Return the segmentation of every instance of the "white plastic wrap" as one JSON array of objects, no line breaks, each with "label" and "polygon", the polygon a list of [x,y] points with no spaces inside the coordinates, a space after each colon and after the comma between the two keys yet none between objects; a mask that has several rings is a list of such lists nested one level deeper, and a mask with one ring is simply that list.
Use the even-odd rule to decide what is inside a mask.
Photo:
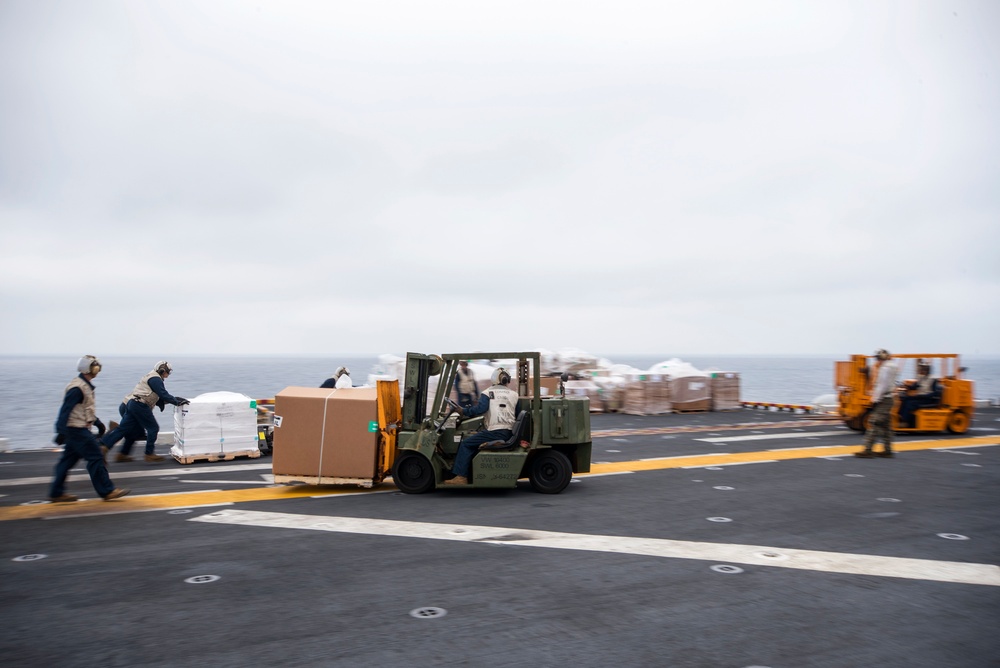
[{"label": "white plastic wrap", "polygon": [[254,451],[258,449],[256,400],[239,393],[222,391],[203,394],[191,399],[188,404],[174,410],[174,444],[170,451],[171,455],[177,458],[205,455],[231,454],[235,452]]}]

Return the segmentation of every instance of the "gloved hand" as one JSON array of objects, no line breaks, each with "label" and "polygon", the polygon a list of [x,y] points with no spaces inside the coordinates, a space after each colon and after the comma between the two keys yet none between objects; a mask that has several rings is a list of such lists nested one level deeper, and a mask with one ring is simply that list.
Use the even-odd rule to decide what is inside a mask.
[{"label": "gloved hand", "polygon": [[184,398],[175,395],[175,399],[177,403],[176,405],[181,406],[186,405],[190,403],[190,401]]},{"label": "gloved hand", "polygon": [[53,441],[57,444],[60,445],[64,445],[66,441],[65,436],[65,435],[60,433],[56,435]]},{"label": "gloved hand", "polygon": [[97,436],[99,437],[103,436],[106,432],[106,427],[102,421],[98,418],[95,418],[95,425],[97,429]]}]

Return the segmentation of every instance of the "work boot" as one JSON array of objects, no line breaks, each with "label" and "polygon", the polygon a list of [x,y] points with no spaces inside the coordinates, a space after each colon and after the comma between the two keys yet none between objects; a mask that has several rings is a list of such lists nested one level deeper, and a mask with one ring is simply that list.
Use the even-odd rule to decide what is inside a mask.
[{"label": "work boot", "polygon": [[111,492],[102,498],[106,501],[108,501],[120,498],[130,493],[131,490],[127,489],[120,488],[116,488]]},{"label": "work boot", "polygon": [[50,501],[53,503],[70,502],[74,502],[78,500],[78,496],[63,493],[62,495],[55,497],[50,497]]},{"label": "work boot", "polygon": [[864,451],[855,452],[853,456],[860,458],[872,458],[875,456],[871,450],[862,450]]},{"label": "work boot", "polygon": [[894,452],[890,450],[886,450],[881,452],[875,453],[877,457],[889,458],[893,458],[894,456]]},{"label": "work boot", "polygon": [[444,482],[445,485],[469,485],[468,479],[464,476],[458,475]]},{"label": "work boot", "polygon": [[120,463],[130,462],[134,460],[132,456],[120,453],[116,455],[115,462]]},{"label": "work boot", "polygon": [[159,462],[165,459],[163,456],[158,455],[154,453],[155,454],[146,454],[143,459],[147,462]]}]

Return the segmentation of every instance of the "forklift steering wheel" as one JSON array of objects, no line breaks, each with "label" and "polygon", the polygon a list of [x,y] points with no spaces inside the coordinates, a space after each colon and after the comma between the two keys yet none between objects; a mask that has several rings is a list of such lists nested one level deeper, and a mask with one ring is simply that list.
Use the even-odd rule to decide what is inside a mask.
[{"label": "forklift steering wheel", "polygon": [[462,413],[462,407],[458,404],[449,398],[446,398],[447,403],[451,407],[452,411],[459,413],[458,418],[461,419],[465,416]]}]

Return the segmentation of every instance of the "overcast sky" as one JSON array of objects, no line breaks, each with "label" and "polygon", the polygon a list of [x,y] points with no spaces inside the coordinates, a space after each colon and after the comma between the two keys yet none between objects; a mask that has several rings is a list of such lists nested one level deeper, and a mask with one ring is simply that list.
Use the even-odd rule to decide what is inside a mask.
[{"label": "overcast sky", "polygon": [[116,2],[0,0],[0,354],[352,354],[578,347],[596,353],[869,353],[878,347],[914,352],[1000,353],[1000,10],[998,2],[548,2],[290,2]]}]

